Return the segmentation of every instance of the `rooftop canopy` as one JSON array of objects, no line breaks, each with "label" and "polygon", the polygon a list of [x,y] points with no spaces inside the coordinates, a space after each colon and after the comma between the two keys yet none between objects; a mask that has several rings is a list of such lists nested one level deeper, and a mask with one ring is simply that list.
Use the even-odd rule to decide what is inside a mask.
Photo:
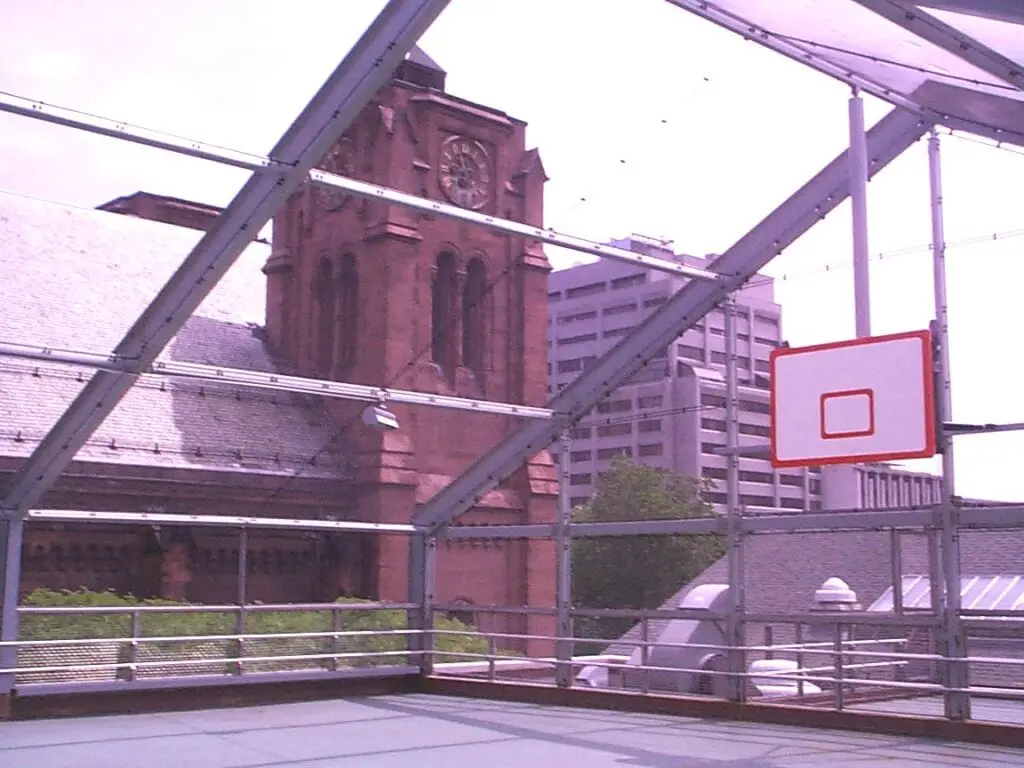
[{"label": "rooftop canopy", "polygon": [[1024,4],[1014,0],[931,0],[919,4],[900,0],[791,0],[773,3],[754,0],[668,0],[676,5],[884,100],[922,113],[954,130],[964,130],[999,141],[1024,145]]}]

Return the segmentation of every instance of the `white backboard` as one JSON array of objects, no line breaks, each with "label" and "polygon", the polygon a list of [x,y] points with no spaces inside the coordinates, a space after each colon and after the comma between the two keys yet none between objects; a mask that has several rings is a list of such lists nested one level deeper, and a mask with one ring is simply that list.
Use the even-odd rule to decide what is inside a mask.
[{"label": "white backboard", "polygon": [[815,466],[931,457],[936,451],[936,426],[931,333],[920,331],[805,347],[775,349],[771,355],[771,438],[772,464],[777,467]]}]

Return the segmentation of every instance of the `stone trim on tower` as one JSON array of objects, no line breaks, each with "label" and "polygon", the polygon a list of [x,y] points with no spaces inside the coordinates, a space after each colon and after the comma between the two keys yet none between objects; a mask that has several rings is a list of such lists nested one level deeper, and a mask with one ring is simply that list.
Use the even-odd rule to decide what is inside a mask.
[{"label": "stone trim on tower", "polygon": [[455,309],[459,291],[456,255],[452,250],[445,249],[437,256],[431,278],[431,356],[433,361],[447,378],[453,379],[458,362],[457,336],[455,332]]},{"label": "stone trim on tower", "polygon": [[358,353],[358,333],[360,312],[359,299],[359,275],[357,258],[352,252],[345,252],[342,256],[333,258],[326,253],[322,255],[317,267],[313,288],[315,298],[314,307],[315,348],[314,355],[314,368],[317,375],[324,378],[339,379],[350,373],[355,364]]},{"label": "stone trim on tower", "polygon": [[468,261],[462,295],[462,350],[463,366],[471,371],[477,379],[477,382],[482,388],[486,362],[486,340],[489,336],[490,326],[488,319],[488,280],[486,264],[480,256],[474,256]]}]

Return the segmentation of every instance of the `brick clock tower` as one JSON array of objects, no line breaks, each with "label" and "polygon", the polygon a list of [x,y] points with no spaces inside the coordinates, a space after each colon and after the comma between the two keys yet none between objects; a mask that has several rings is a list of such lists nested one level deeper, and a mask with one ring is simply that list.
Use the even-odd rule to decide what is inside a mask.
[{"label": "brick clock tower", "polygon": [[[267,265],[267,335],[277,354],[302,374],[349,382],[533,405],[546,401],[547,260],[539,243],[377,201],[368,201],[332,191],[307,187],[299,190],[275,217],[273,253]],[[538,151],[525,149],[525,124],[495,109],[463,101],[445,92],[445,72],[417,47],[319,165],[326,170],[470,210],[541,226],[545,175]],[[354,519],[409,523],[415,509],[519,425],[509,417],[388,404],[400,420],[399,430],[383,431],[364,426],[359,416],[365,404],[333,401],[329,403],[351,461],[351,485],[338,491],[352,497]],[[554,548],[549,541],[440,541],[436,595],[441,603],[458,604],[468,619],[475,605],[554,606]],[[460,524],[553,522],[556,513],[557,475],[546,451],[461,519]],[[345,549],[359,562],[338,589],[384,600],[407,599],[408,539],[367,535]],[[551,620],[501,621],[496,628],[549,634]],[[474,616],[479,626],[495,627],[494,621]]]}]

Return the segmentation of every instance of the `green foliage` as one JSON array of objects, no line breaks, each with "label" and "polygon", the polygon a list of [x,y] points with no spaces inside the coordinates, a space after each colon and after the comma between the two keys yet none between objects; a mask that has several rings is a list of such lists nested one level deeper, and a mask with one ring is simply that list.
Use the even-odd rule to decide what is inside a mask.
[{"label": "green foliage", "polygon": [[[572,556],[574,605],[587,608],[654,609],[721,557],[725,550],[722,535],[709,534],[696,536],[652,536],[589,538],[574,540]],[[638,464],[620,456],[615,461],[611,470],[598,484],[595,495],[589,503],[574,510],[574,520],[578,522],[608,522],[707,517],[716,513],[699,496],[704,487],[701,482],[673,472]],[[610,620],[601,622],[600,635],[610,638],[625,631],[635,622]],[[576,629],[583,636],[596,633],[594,627],[581,626]]]},{"label": "green foliage", "polygon": [[[132,608],[148,606],[183,606],[187,604],[158,599],[141,600],[111,592],[37,590],[22,600],[25,607],[56,607],[117,608],[125,611],[86,615],[22,614],[19,635],[24,640],[97,639],[126,639],[132,636]],[[241,657],[263,657],[333,653],[341,654],[399,651],[407,649],[409,635],[366,635],[314,638],[286,638],[248,639]],[[230,635],[236,632],[237,615],[232,612],[177,612],[139,612],[139,637],[168,637]],[[286,611],[266,611],[252,610],[245,615],[245,633],[260,635],[327,632],[335,631],[332,610]],[[147,658],[178,662],[197,656],[238,656],[238,643],[226,641],[145,643],[141,646]],[[363,632],[407,629],[406,612],[398,610],[375,611],[346,608],[339,611],[338,632]],[[487,640],[475,635],[474,628],[453,619],[437,618],[435,629],[474,633],[461,635],[439,634],[435,636],[437,649],[455,654],[487,654]],[[405,663],[405,656],[338,659],[339,666],[374,666]],[[329,659],[290,662],[290,668],[326,666],[331,663]],[[283,662],[249,662],[245,669],[282,668]],[[338,603],[351,605],[371,602],[350,598],[339,598]],[[216,665],[206,665],[192,672],[217,672]],[[461,657],[445,655],[439,662],[459,661]],[[126,642],[120,658],[127,658],[128,646]]]}]

